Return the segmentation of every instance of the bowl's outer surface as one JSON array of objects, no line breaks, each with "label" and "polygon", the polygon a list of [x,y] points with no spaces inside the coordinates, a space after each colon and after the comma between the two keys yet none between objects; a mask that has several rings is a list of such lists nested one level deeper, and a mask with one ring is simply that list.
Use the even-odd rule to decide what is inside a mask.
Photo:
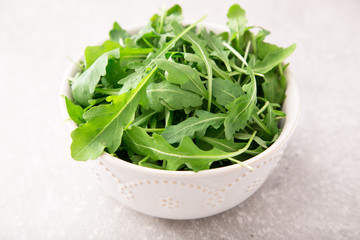
[{"label": "bowl's outer surface", "polygon": [[[286,91],[287,97],[283,109],[287,115],[281,135],[275,143],[264,152],[250,159],[246,163],[253,167],[253,171],[239,165],[234,165],[221,168],[202,171],[197,173],[191,172],[181,172],[160,170],[143,167],[126,162],[105,153],[95,160],[79,163],[87,166],[102,188],[121,203],[139,212],[153,216],[171,219],[193,219],[205,217],[220,213],[237,205],[252,195],[264,182],[280,160],[288,141],[296,126],[300,113],[299,98],[296,85],[292,76],[288,72],[288,86]],[[72,98],[67,78],[73,76],[78,70],[76,66],[72,65],[65,74],[61,91],[61,94]],[[207,28],[217,32],[225,31],[222,27],[205,24]],[[61,98],[61,106],[65,119],[69,119],[63,98]],[[65,122],[71,130],[78,126],[71,121]],[[130,29],[130,33],[136,32],[139,28]]]}]

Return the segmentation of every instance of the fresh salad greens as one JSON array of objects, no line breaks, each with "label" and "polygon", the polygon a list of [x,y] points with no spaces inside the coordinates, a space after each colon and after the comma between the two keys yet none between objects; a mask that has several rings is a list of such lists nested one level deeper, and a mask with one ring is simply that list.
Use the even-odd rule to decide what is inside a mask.
[{"label": "fresh salad greens", "polygon": [[278,121],[286,116],[280,109],[285,99],[286,77],[283,72],[287,66],[282,63],[295,49],[295,44],[285,49],[263,41],[269,32],[259,27],[248,27],[245,12],[239,5],[232,5],[227,13],[229,32],[215,33],[198,25],[204,18],[186,27],[182,23],[182,9],[178,4],[171,8],[153,16],[148,23],[136,35],[131,35],[115,22],[109,39],[99,46],[90,46],[86,48],[84,62],[80,63],[80,72],[70,79],[72,99],[64,97],[70,118],[79,125],[72,133],[71,155],[75,160],[84,161],[97,158],[105,151],[123,160],[142,166],[167,170],[188,170],[197,171],[230,165],[235,163],[245,165],[244,161],[262,152],[276,141],[281,131],[278,126]]}]

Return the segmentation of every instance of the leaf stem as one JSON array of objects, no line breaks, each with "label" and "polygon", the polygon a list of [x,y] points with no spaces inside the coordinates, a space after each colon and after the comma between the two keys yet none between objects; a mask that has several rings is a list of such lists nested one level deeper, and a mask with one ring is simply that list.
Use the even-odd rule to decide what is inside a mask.
[{"label": "leaf stem", "polygon": [[233,72],[229,73],[229,76],[234,76],[243,74],[241,72],[237,71],[238,72]]},{"label": "leaf stem", "polygon": [[[245,61],[246,61],[249,51],[251,43],[252,42],[248,41],[245,52],[244,57]],[[244,66],[244,62],[241,67],[243,68]]]},{"label": "leaf stem", "polygon": [[95,88],[95,91],[101,93],[108,95],[119,95],[119,93],[120,89],[111,89],[99,88]]},{"label": "leaf stem", "polygon": [[257,54],[257,47],[255,39],[255,35],[254,37],[253,35],[251,40],[253,44],[253,51],[256,56]]},{"label": "leaf stem", "polygon": [[227,43],[225,42],[223,42],[223,45],[231,51],[245,66],[248,66],[248,64],[244,58],[245,57],[242,57],[238,51],[237,51]]},{"label": "leaf stem", "polygon": [[165,128],[145,128],[143,129],[147,132],[161,132],[165,131]]},{"label": "leaf stem", "polygon": [[154,111],[150,113],[145,116],[141,116],[137,119],[134,120],[131,125],[135,126],[139,126],[149,120],[154,114],[159,113],[156,111]]},{"label": "leaf stem", "polygon": [[[208,79],[210,78],[206,75],[198,71],[198,74],[202,77],[206,79]],[[207,81],[206,80],[206,82],[207,82]]]},{"label": "leaf stem", "polygon": [[160,21],[160,25],[158,29],[157,30],[157,31],[160,35],[163,27],[163,26],[165,15],[166,13],[165,8],[163,5],[162,12]]},{"label": "leaf stem", "polygon": [[166,127],[172,124],[173,114],[173,113],[166,108],[165,109],[165,127]]},{"label": "leaf stem", "polygon": [[[252,42],[248,41],[244,55],[244,58],[245,62],[248,56],[249,51],[251,43]],[[240,73],[239,77],[239,81],[237,82],[240,82],[242,74]],[[244,64],[245,66],[244,61],[241,66],[241,68],[244,68]]]},{"label": "leaf stem", "polygon": [[124,131],[127,130],[131,125],[132,127],[132,124],[134,120],[132,121],[131,121],[124,127]]},{"label": "leaf stem", "polygon": [[228,159],[242,166],[247,168],[251,171],[253,171],[253,168],[249,165],[245,163],[231,157],[229,158]]},{"label": "leaf stem", "polygon": [[281,76],[283,76],[284,75],[283,66],[281,62],[278,66],[279,71]]},{"label": "leaf stem", "polygon": [[271,135],[271,132],[266,126],[259,118],[257,115],[254,114],[251,116],[255,123],[261,128],[269,135]]},{"label": "leaf stem", "polygon": [[273,112],[278,116],[282,117],[286,117],[286,114],[283,112],[282,111],[273,109]]},{"label": "leaf stem", "polygon": [[147,161],[150,157],[151,156],[147,156],[145,157],[137,163],[139,164],[137,165],[140,165],[141,167],[142,163],[143,163]]},{"label": "leaf stem", "polygon": [[233,68],[240,73],[245,73],[246,75],[247,71],[245,69],[238,67],[235,63],[231,62],[230,64],[232,68]]},{"label": "leaf stem", "polygon": [[256,150],[246,150],[245,153],[251,155],[255,156],[256,155],[262,152],[264,150],[259,150],[261,151],[254,149]]},{"label": "leaf stem", "polygon": [[212,100],[212,104],[216,106],[218,108],[224,113],[226,113],[226,109],[221,105],[214,100],[213,102]]},{"label": "leaf stem", "polygon": [[[234,63],[230,62],[231,67],[235,69],[237,71],[241,73],[249,74],[248,73],[245,69],[239,67]],[[262,77],[264,77],[264,75],[260,73],[256,73],[255,71],[254,75]]]},{"label": "leaf stem", "polygon": [[146,45],[147,45],[151,48],[154,48],[154,46],[144,37],[142,38]]},{"label": "leaf stem", "polygon": [[[199,54],[205,64],[206,70],[207,68],[208,82],[208,96],[209,94],[208,102],[207,111],[211,112],[212,93],[212,80],[213,76],[212,70],[212,66],[208,57],[205,53],[206,49],[205,51],[196,40],[191,35],[187,34],[185,34],[188,39],[190,39],[191,44],[196,46],[199,50]],[[195,51],[196,53],[196,50]]]},{"label": "leaf stem", "polygon": [[264,110],[265,112],[265,110],[269,104],[269,101],[266,101],[264,105],[257,113],[257,115],[260,115]]},{"label": "leaf stem", "polygon": [[162,79],[163,77],[164,81],[166,79],[164,75],[159,71],[158,73]]},{"label": "leaf stem", "polygon": [[225,152],[219,155],[200,155],[202,154],[197,155],[185,154],[187,153],[172,152],[172,148],[168,148],[165,150],[156,148],[156,146],[154,147],[145,145],[138,142],[128,133],[127,136],[131,142],[131,143],[140,148],[148,149],[149,151],[154,153],[155,154],[159,154],[171,157],[186,159],[190,158],[191,159],[201,159],[205,158],[210,159],[225,159],[237,156],[245,152],[250,146],[257,132],[258,131],[254,131],[246,145],[242,148],[237,151],[233,152]]}]

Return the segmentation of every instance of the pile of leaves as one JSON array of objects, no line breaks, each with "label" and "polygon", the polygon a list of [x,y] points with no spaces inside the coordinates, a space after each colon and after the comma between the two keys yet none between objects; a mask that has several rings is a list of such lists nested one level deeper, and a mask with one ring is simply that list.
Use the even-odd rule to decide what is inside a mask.
[{"label": "pile of leaves", "polygon": [[85,49],[85,60],[79,64],[80,70],[73,78],[69,79],[73,99],[65,98],[67,108],[70,118],[80,126],[72,132],[71,154],[73,159],[81,161],[97,158],[105,151],[121,159],[142,166],[167,170],[188,170],[197,171],[230,165],[236,163],[245,165],[244,161],[260,153],[270,146],[278,137],[281,131],[278,126],[278,121],[286,115],[280,110],[285,98],[286,81],[284,60],[295,50],[295,44],[285,49],[263,41],[269,32],[259,27],[248,27],[245,12],[239,5],[232,5],[227,13],[229,31],[216,34],[202,27],[197,26],[204,18],[188,26],[182,24],[182,8],[176,5],[171,8],[153,16],[147,25],[131,37],[116,21],[110,33],[110,39],[99,46],[90,46]]}]

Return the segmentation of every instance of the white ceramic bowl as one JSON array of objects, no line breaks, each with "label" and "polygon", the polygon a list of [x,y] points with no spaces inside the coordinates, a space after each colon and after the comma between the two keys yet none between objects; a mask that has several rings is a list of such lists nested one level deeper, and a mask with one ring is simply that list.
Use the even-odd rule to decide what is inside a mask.
[{"label": "white ceramic bowl", "polygon": [[[282,156],[287,143],[295,128],[300,114],[298,90],[292,76],[287,73],[288,86],[286,92],[287,96],[283,108],[287,115],[286,121],[282,122],[283,130],[276,142],[264,152],[246,161],[254,170],[250,170],[237,164],[220,168],[201,171],[197,173],[190,171],[170,171],[153,169],[140,166],[118,159],[107,153],[102,154],[98,159],[80,163],[85,164],[98,182],[109,194],[123,204],[135,210],[145,214],[157,217],[171,219],[193,219],[205,217],[220,213],[234,207],[248,198],[263,184]],[[72,98],[67,78],[74,76],[78,69],[73,63],[67,71],[64,77],[60,94]],[[66,109],[65,102],[62,97],[60,101],[64,119],[69,119]],[[221,27],[205,24],[208,29],[218,32],[227,30]],[[78,126],[70,120],[66,122],[71,131]],[[131,28],[129,33],[136,33],[140,28]],[[82,55],[76,61],[83,59]]]}]

